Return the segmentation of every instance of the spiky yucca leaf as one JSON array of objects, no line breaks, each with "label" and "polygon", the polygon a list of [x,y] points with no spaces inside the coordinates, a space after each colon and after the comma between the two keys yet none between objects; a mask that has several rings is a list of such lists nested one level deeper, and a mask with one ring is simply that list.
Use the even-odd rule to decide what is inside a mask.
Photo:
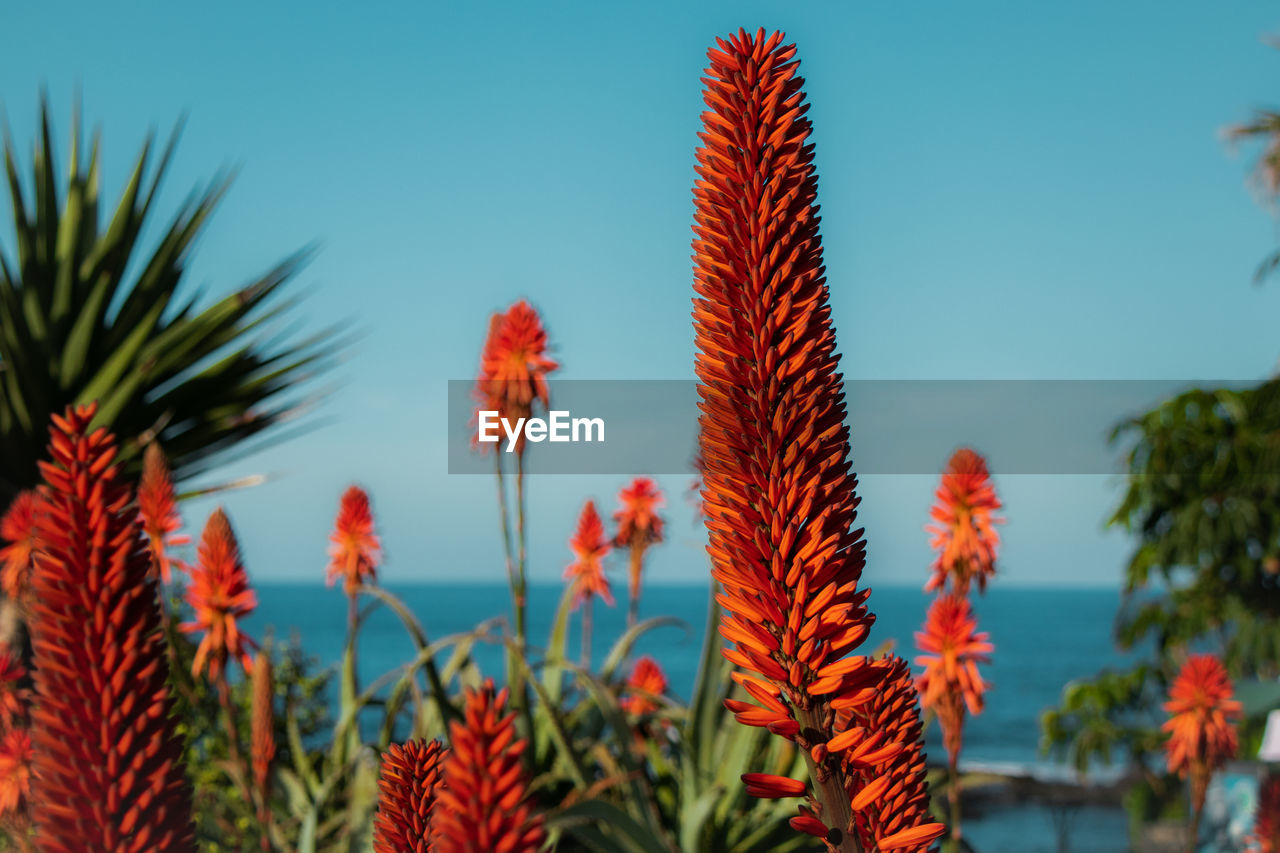
[{"label": "spiky yucca leaf", "polygon": [[160,435],[177,478],[191,475],[234,446],[274,426],[300,411],[299,384],[323,369],[338,345],[332,328],[303,340],[277,334],[276,324],[291,315],[292,301],[282,300],[282,289],[308,257],[307,251],[291,256],[256,280],[201,308],[183,283],[191,249],[227,189],[230,177],[222,174],[190,195],[165,226],[152,224],[159,238],[149,249],[139,242],[173,151],[177,132],[155,161],[152,139],[146,140],[110,217],[101,217],[99,141],[96,134],[86,156],[77,117],[74,121],[66,177],[58,175],[47,103],[43,103],[30,178],[24,182],[12,139],[5,133],[4,159],[14,232],[12,256],[0,251],[0,504],[38,481],[37,466],[49,417],[70,405],[99,401],[97,421],[120,437],[122,460],[132,468],[143,438]]}]

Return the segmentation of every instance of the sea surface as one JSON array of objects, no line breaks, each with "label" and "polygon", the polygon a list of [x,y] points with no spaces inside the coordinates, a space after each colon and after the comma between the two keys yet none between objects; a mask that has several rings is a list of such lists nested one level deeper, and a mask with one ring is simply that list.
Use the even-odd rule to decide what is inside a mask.
[{"label": "sea surface", "polygon": [[[964,757],[969,762],[1040,766],[1051,761],[1040,753],[1038,716],[1057,702],[1064,684],[1108,666],[1123,666],[1130,659],[1113,645],[1112,627],[1120,596],[1114,589],[1002,589],[997,586],[974,600],[980,629],[988,632],[996,650],[983,674],[991,685],[984,714],[966,721]],[[251,634],[260,637],[269,625],[278,641],[296,635],[306,651],[323,665],[337,665],[345,642],[346,601],[340,590],[314,585],[259,584],[259,609],[246,623]],[[673,616],[683,624],[659,627],[639,639],[636,652],[651,655],[661,663],[676,694],[687,698],[694,682],[707,615],[707,587],[649,585],[643,590],[640,617]],[[509,595],[505,586],[488,584],[393,586],[387,587],[410,607],[432,640],[470,631],[483,620],[509,616]],[[966,822],[966,835],[980,853],[1060,851],[1052,814],[1040,806],[993,811]],[[869,605],[878,618],[865,650],[893,641],[899,654],[915,659],[914,632],[921,627],[929,598],[917,588],[885,587],[872,590]],[[396,616],[385,606],[372,614],[361,634],[358,659],[363,684],[411,659],[415,647]],[[1069,817],[1069,850],[1099,853],[1127,851],[1124,814],[1117,809],[1084,809]],[[534,584],[529,595],[530,643],[544,645],[563,587]],[[625,626],[625,606],[609,608],[596,603],[592,659],[599,664]],[[485,674],[502,679],[502,653],[497,645],[479,645],[473,653]],[[943,755],[936,725],[926,735],[930,755]],[[570,648],[575,655],[580,647],[575,622]]]}]

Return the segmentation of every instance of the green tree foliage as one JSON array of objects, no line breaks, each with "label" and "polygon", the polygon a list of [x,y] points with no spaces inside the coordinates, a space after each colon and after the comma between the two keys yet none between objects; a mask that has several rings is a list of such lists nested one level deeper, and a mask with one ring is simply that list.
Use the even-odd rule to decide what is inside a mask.
[{"label": "green tree foliage", "polygon": [[1125,599],[1116,621],[1116,641],[1122,649],[1147,651],[1150,658],[1126,672],[1103,672],[1092,680],[1073,682],[1064,689],[1060,706],[1041,716],[1044,749],[1067,758],[1079,772],[1118,760],[1131,762],[1140,780],[1130,803],[1148,819],[1176,806],[1182,788],[1166,777],[1156,755],[1163,741],[1161,704],[1184,653],[1191,646],[1219,653],[1235,678],[1275,679],[1280,669],[1280,379],[1251,388],[1191,390],[1117,427],[1115,440],[1129,442],[1127,490],[1109,523],[1127,529],[1137,540],[1124,574]]},{"label": "green tree foliage", "polygon": [[[147,438],[159,436],[179,479],[226,457],[229,450],[292,417],[307,401],[297,389],[325,367],[338,346],[332,328],[301,340],[284,326],[295,304],[281,293],[309,254],[304,251],[287,258],[264,275],[222,297],[206,301],[183,284],[191,250],[230,184],[225,174],[194,190],[166,223],[150,222],[157,194],[173,153],[177,132],[156,160],[148,138],[109,217],[101,216],[99,139],[95,136],[86,154],[77,115],[73,127],[65,179],[57,172],[48,103],[43,103],[30,174],[24,185],[12,139],[5,133],[4,160],[13,221],[12,254],[0,251],[0,504],[37,482],[36,461],[42,457],[50,417],[70,404],[99,400],[98,424],[110,427],[121,438],[124,458],[131,461]],[[149,249],[140,243],[144,230],[159,235]]]}]

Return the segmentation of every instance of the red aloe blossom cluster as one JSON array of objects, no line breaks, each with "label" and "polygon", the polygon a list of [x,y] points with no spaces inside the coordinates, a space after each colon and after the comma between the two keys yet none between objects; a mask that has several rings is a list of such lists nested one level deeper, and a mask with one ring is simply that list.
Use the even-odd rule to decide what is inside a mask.
[{"label": "red aloe blossom cluster", "polygon": [[326,584],[331,586],[341,578],[344,591],[348,596],[354,596],[359,585],[376,580],[376,570],[381,562],[381,544],[375,531],[370,499],[366,491],[352,484],[343,494],[330,538],[329,561],[326,573]]},{"label": "red aloe blossom cluster", "polygon": [[590,666],[593,597],[599,596],[608,606],[613,606],[614,602],[608,579],[605,575],[603,561],[611,549],[610,543],[604,534],[604,527],[592,500],[587,500],[580,514],[577,530],[568,542],[575,560],[566,567],[564,578],[569,581],[573,608],[584,606],[582,620],[582,653],[584,666]]},{"label": "red aloe blossom cluster", "polygon": [[932,575],[925,588],[929,592],[944,589],[949,581],[953,591],[960,596],[967,595],[972,582],[976,580],[980,591],[984,593],[989,578],[994,575],[999,537],[994,525],[1005,520],[993,515],[1002,505],[994,490],[985,458],[970,448],[960,448],[949,460],[935,494],[936,500],[930,513],[935,523],[925,528],[933,536],[931,547],[937,552]]},{"label": "red aloe blossom cluster", "polygon": [[220,507],[213,512],[207,522],[198,547],[197,560],[191,571],[191,581],[186,591],[186,599],[194,613],[194,621],[181,624],[181,630],[186,633],[202,633],[193,661],[192,672],[196,678],[206,669],[210,680],[216,683],[224,679],[228,661],[238,661],[247,672],[250,668],[250,652],[257,644],[240,630],[238,620],[249,615],[257,606],[256,595],[250,587],[247,574],[241,559],[239,546],[227,515]]},{"label": "red aloe blossom cluster", "polygon": [[923,653],[915,662],[925,668],[919,682],[922,704],[937,714],[950,761],[954,765],[962,748],[964,713],[976,715],[983,711],[986,686],[978,671],[978,665],[989,662],[988,655],[994,651],[987,634],[976,630],[977,624],[969,600],[955,595],[944,595],[935,599],[928,613],[924,630],[916,633],[917,646]]},{"label": "red aloe blossom cluster", "polygon": [[1254,819],[1254,827],[1249,839],[1248,848],[1249,853],[1280,853],[1280,775],[1272,775],[1267,777],[1260,786],[1257,808]]},{"label": "red aloe blossom cluster", "polygon": [[13,834],[25,834],[27,830],[25,813],[30,795],[32,755],[32,746],[29,730],[15,726],[0,733],[0,825]]},{"label": "red aloe blossom cluster", "polygon": [[978,664],[987,663],[994,649],[986,633],[979,633],[968,595],[974,579],[982,593],[994,572],[999,540],[993,524],[1004,522],[991,513],[1002,506],[991,481],[985,458],[972,449],[962,448],[953,454],[943,471],[930,513],[935,523],[926,527],[937,555],[925,590],[939,593],[928,611],[923,632],[916,633],[917,647],[924,653],[915,661],[925,667],[919,683],[923,706],[935,713],[941,728],[949,766],[950,838],[961,839],[959,757],[963,744],[963,729],[966,713],[977,716],[983,709],[983,695],[987,687],[978,672]]},{"label": "red aloe blossom cluster", "polygon": [[0,731],[20,725],[25,717],[29,697],[27,690],[22,687],[27,672],[15,654],[5,646],[0,646]]},{"label": "red aloe blossom cluster", "polygon": [[436,849],[432,817],[439,790],[443,787],[442,775],[445,750],[437,740],[413,739],[401,745],[392,744],[383,755],[379,787],[378,811],[374,821],[374,853],[427,853]]},{"label": "red aloe blossom cluster", "polygon": [[603,560],[612,548],[604,533],[604,528],[593,501],[587,500],[580,514],[577,529],[568,543],[575,559],[565,570],[564,578],[570,582],[574,593],[574,608],[589,602],[593,596],[600,596],[610,607],[614,603],[608,580],[604,573]]},{"label": "red aloe blossom cluster", "polygon": [[113,464],[118,448],[105,429],[89,430],[95,407],[71,409],[54,419],[50,447],[51,462],[41,462],[43,512],[38,523],[39,548],[31,578],[30,622],[36,698],[32,709],[32,810],[39,849],[46,852],[99,851],[193,851],[190,793],[180,762],[181,742],[174,732],[157,588],[129,489]]},{"label": "red aloe blossom cluster", "polygon": [[[548,338],[538,313],[526,300],[520,300],[503,312],[492,315],[481,357],[475,395],[481,409],[499,412],[500,416],[512,422],[531,415],[534,401],[540,401],[544,408],[549,405],[549,393],[546,377],[560,366],[547,356]],[[516,453],[523,453],[523,435],[516,444]]]},{"label": "red aloe blossom cluster", "polygon": [[628,617],[629,625],[634,625],[637,620],[641,578],[645,553],[651,545],[661,543],[663,539],[664,520],[657,512],[664,502],[664,498],[654,481],[646,477],[637,477],[618,494],[619,508],[613,515],[618,527],[614,539],[615,546],[629,550],[629,606]]},{"label": "red aloe blossom cluster", "polygon": [[0,592],[7,598],[20,602],[25,600],[36,546],[37,524],[42,511],[39,494],[34,491],[24,491],[17,496],[0,519],[0,540],[9,543],[0,550]]},{"label": "red aloe blossom cluster", "polygon": [[814,784],[766,774],[744,776],[750,794],[769,797],[809,796],[808,804],[792,825],[822,838],[832,850],[860,851],[860,813],[890,784],[874,771],[903,751],[903,744],[863,726],[837,727],[836,713],[865,705],[888,676],[886,664],[850,654],[865,640],[874,619],[866,607],[867,591],[858,589],[866,546],[854,524],[859,500],[849,462],[849,438],[819,237],[813,148],[794,48],[762,30],[753,36],[741,31],[710,50],[695,194],[695,308],[704,502],[713,577],[721,584],[722,635],[734,645],[724,655],[744,671],[734,675],[756,702],[730,701],[729,706],[743,724],[766,727],[802,747]]},{"label": "red aloe blossom cluster", "polygon": [[452,746],[444,762],[443,774],[444,788],[437,795],[441,810],[432,821],[439,853],[535,853],[545,841],[543,818],[528,800],[529,779],[522,763],[526,741],[516,740],[515,713],[505,713],[507,689],[496,693],[490,680],[478,691],[467,690],[465,702],[465,720],[451,723]]},{"label": "red aloe blossom cluster", "polygon": [[1171,686],[1168,700],[1163,707],[1171,716],[1162,729],[1170,735],[1166,747],[1169,771],[1190,780],[1192,802],[1191,839],[1198,838],[1199,822],[1209,782],[1214,772],[1236,753],[1237,745],[1236,721],[1242,714],[1242,705],[1233,699],[1233,686],[1225,668],[1217,658],[1208,654],[1189,655]]},{"label": "red aloe blossom cluster", "polygon": [[884,684],[865,705],[839,714],[842,727],[860,726],[869,730],[883,732],[887,741],[903,744],[902,751],[882,763],[872,765],[864,774],[852,767],[850,775],[859,789],[866,790],[878,783],[881,787],[870,804],[858,813],[858,826],[863,846],[868,850],[898,850],[904,853],[925,853],[934,839],[945,831],[941,824],[930,822],[925,760],[919,698],[909,664],[903,658],[893,657],[886,660],[889,668]]},{"label": "red aloe blossom cluster", "polygon": [[190,538],[184,535],[175,535],[182,527],[182,520],[177,508],[176,495],[169,468],[163,452],[157,444],[151,443],[144,452],[144,463],[137,494],[137,504],[152,557],[153,565],[162,583],[167,584],[172,580],[172,568],[175,563],[170,554],[170,549],[190,543]]},{"label": "red aloe blossom cluster", "polygon": [[667,691],[668,680],[660,665],[651,656],[642,656],[635,663],[626,683],[627,690],[620,703],[623,710],[631,714],[640,715],[651,713],[657,709],[658,705],[653,697],[660,697]]}]

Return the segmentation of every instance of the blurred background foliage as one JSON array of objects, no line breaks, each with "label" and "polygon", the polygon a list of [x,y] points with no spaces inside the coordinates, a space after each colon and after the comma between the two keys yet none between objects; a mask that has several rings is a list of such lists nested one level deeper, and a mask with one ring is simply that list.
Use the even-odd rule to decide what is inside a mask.
[{"label": "blurred background foliage", "polygon": [[[177,129],[157,156],[153,138],[145,140],[118,200],[105,206],[100,196],[100,139],[96,133],[85,149],[78,108],[74,111],[65,172],[58,169],[48,104],[42,99],[39,135],[33,147],[29,174],[22,175],[20,154],[6,131],[3,156],[13,217],[12,255],[0,253],[0,503],[37,483],[36,459],[42,458],[51,415],[71,405],[99,401],[96,424],[109,427],[122,442],[122,454],[136,474],[138,450],[152,439],[160,439],[179,478],[189,477],[260,443],[248,441],[303,413],[318,393],[311,384],[344,349],[336,328],[304,338],[293,333],[297,297],[286,298],[286,288],[310,255],[310,249],[293,254],[255,280],[210,299],[184,279],[188,257],[232,181],[226,173],[193,190],[165,222],[157,222],[153,204],[177,143]],[[144,230],[158,235],[151,246],[142,244]]]}]

